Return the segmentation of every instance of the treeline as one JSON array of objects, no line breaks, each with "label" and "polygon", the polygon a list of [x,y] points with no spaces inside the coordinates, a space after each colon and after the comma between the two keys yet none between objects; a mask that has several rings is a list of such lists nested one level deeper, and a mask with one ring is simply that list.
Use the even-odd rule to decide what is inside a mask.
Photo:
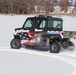
[{"label": "treeline", "polygon": [[[63,9],[66,13],[68,9],[68,7],[72,5],[72,2],[70,2],[67,0],[59,0],[61,1],[57,0],[0,0],[0,13],[6,13],[7,14],[11,13],[14,14],[12,13],[19,14],[29,14],[33,13],[31,14],[36,13],[40,13],[41,11],[39,10],[41,10],[46,13],[49,14],[47,13],[51,12],[49,13],[54,12],[54,7],[56,6],[60,6],[61,8],[61,12]],[[39,11],[36,11],[37,10]]]},{"label": "treeline", "polygon": [[34,10],[35,11],[34,7],[36,4],[35,5],[35,0],[0,0],[0,13],[13,13],[20,14],[25,13],[26,14],[31,12],[31,14]]}]

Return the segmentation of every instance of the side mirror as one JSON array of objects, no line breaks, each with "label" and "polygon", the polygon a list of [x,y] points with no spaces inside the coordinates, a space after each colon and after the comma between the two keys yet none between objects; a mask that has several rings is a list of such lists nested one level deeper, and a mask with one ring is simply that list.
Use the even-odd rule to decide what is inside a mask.
[{"label": "side mirror", "polygon": [[23,29],[24,28],[16,28],[15,31]]}]

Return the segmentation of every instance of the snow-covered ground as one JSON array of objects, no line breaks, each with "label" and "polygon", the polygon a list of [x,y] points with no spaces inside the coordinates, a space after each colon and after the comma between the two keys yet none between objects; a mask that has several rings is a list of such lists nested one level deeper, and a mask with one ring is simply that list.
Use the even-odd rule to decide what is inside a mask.
[{"label": "snow-covered ground", "polygon": [[[1,31],[0,36],[0,75],[76,75],[76,49],[73,51],[69,51],[67,50],[63,51],[63,49],[60,53],[56,54],[53,54],[46,51],[41,51],[28,49],[22,48],[18,50],[14,50],[10,48],[10,42],[13,37],[14,29],[17,28],[22,27],[23,24],[27,16],[28,17],[27,15],[13,15],[15,16],[7,15],[0,15],[0,33]],[[64,26],[64,30],[68,30],[69,31],[74,30],[75,32],[76,28],[75,26],[76,22],[76,18],[75,17],[61,16],[63,18],[64,22],[63,21]],[[71,39],[75,44],[76,46],[76,40],[72,39]],[[32,16],[34,15],[30,15],[28,16]]]}]

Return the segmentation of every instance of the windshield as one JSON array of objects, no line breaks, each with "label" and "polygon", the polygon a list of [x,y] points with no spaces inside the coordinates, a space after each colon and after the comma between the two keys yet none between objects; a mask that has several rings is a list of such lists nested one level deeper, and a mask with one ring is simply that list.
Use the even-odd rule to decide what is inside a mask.
[{"label": "windshield", "polygon": [[33,20],[29,19],[28,18],[24,24],[23,28],[27,30],[31,29],[33,22]]}]

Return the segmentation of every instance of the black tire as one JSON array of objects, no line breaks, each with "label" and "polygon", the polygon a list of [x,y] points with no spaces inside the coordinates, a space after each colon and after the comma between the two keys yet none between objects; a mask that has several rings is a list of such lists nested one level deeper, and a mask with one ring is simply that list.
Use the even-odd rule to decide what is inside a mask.
[{"label": "black tire", "polygon": [[20,49],[21,47],[21,42],[17,39],[13,39],[10,44],[11,48],[16,49]]},{"label": "black tire", "polygon": [[66,49],[69,47],[69,41],[64,41],[62,42],[62,46],[65,50]]},{"label": "black tire", "polygon": [[55,53],[59,53],[60,49],[60,44],[57,42],[53,42],[52,44],[51,42],[50,48],[50,52]]}]

